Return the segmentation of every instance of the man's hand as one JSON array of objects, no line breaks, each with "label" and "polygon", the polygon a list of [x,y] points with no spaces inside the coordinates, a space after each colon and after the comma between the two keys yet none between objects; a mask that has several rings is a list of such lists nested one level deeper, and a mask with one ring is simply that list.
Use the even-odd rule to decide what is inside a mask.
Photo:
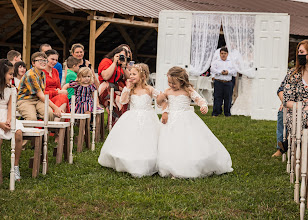
[{"label": "man's hand", "polygon": [[162,116],[161,120],[163,124],[166,124],[168,120],[168,113],[166,112],[165,111],[162,115]]},{"label": "man's hand", "polygon": [[227,70],[223,70],[222,73],[222,75],[228,75],[228,71]]}]

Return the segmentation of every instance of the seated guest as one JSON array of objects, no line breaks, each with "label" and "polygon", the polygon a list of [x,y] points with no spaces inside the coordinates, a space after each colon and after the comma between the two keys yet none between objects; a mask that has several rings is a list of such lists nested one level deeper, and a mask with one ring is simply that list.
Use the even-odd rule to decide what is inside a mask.
[{"label": "seated guest", "polygon": [[13,73],[14,79],[13,77],[12,82],[11,84],[15,86],[17,88],[18,88],[20,81],[23,76],[26,72],[26,64],[22,61],[18,61],[20,62],[16,62],[14,66],[14,75]]},{"label": "seated guest", "polygon": [[[45,53],[47,57],[47,64],[44,70],[42,71],[45,73],[46,79],[46,83],[45,94],[49,94],[49,99],[57,106],[62,110],[65,112],[69,112],[69,101],[67,95],[67,90],[62,90],[59,78],[59,74],[57,70],[54,67],[55,65],[58,61],[58,52],[54,50],[49,50],[45,52]],[[60,118],[56,119],[60,121]]]},{"label": "seated guest", "polygon": [[[31,56],[32,68],[26,72],[20,83],[18,93],[17,109],[24,119],[29,120],[37,120],[37,112],[42,119],[44,116],[44,106],[45,98],[44,94],[46,85],[46,77],[43,71],[45,69],[47,62],[47,57],[45,53],[40,52],[36,52]],[[49,101],[49,109],[48,114],[49,120],[53,120],[55,114],[57,117],[61,117],[62,110],[61,110],[51,101]]]},{"label": "seated guest", "polygon": [[7,58],[13,65],[14,66],[16,62],[22,61],[21,58],[21,53],[15,50],[10,50],[7,54]]},{"label": "seated guest", "polygon": [[[62,77],[62,70],[63,72],[62,64],[58,62],[57,62],[53,68],[57,69],[59,76],[60,83],[61,83]],[[42,44],[39,49],[40,52],[44,52],[44,54],[47,50],[51,50],[53,48],[48,44]]]},{"label": "seated guest", "polygon": [[[75,81],[77,77],[77,73],[79,69],[80,63],[81,65],[81,60],[78,59],[72,56],[70,56],[66,61],[67,65],[67,69],[66,84],[72,82],[70,81]],[[74,88],[68,88],[67,90],[68,94],[68,98],[71,99],[71,96],[74,95]]]}]

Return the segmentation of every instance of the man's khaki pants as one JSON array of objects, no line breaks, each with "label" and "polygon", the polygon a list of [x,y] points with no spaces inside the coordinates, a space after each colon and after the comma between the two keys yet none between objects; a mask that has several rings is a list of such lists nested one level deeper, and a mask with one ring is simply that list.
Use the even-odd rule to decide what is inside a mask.
[{"label": "man's khaki pants", "polygon": [[[40,118],[44,118],[44,104],[41,100],[37,99],[24,99],[26,100],[21,100],[17,101],[17,109],[22,116],[25,120],[37,120],[37,113],[38,113]],[[53,111],[50,106],[48,110],[48,119],[49,121],[53,121],[54,120],[54,116]]]}]

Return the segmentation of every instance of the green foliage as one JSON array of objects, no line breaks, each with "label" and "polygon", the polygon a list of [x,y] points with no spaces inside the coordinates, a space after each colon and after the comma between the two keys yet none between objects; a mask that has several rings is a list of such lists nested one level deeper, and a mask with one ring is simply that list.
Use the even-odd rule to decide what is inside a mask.
[{"label": "green foliage", "polygon": [[197,113],[229,151],[232,157],[234,172],[227,174],[199,179],[178,179],[162,178],[156,174],[152,177],[134,178],[126,173],[118,173],[111,169],[101,167],[97,162],[102,143],[97,143],[95,152],[85,150],[81,153],[74,152],[74,164],[63,163],[58,165],[55,164],[55,159],[52,155],[52,150],[55,145],[51,137],[49,143],[49,163],[48,174],[44,177],[41,173],[37,179],[31,178],[31,171],[28,167],[29,158],[34,154],[29,144],[22,153],[20,167],[22,178],[21,182],[16,184],[16,189],[13,193],[9,191],[10,143],[4,140],[2,147],[4,182],[0,187],[0,219],[124,219],[292,219],[299,218],[299,207],[293,200],[293,185],[289,183],[289,177],[285,170],[286,164],[281,162],[281,158],[277,159],[271,158],[271,154],[275,152],[275,140],[276,123],[272,121],[260,121],[252,120],[248,117],[237,116],[227,117],[221,116],[213,118],[210,111],[207,115],[201,115],[196,107]]}]

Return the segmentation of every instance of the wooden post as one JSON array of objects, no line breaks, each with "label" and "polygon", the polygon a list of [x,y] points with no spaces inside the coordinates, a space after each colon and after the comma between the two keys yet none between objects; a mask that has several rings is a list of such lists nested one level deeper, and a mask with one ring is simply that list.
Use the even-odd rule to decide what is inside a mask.
[{"label": "wooden post", "polygon": [[93,112],[93,126],[92,137],[92,141],[91,150],[94,151],[95,149],[95,141],[96,125],[96,116],[97,110],[98,94],[96,89],[94,92],[94,97]]},{"label": "wooden post", "polygon": [[96,37],[95,39],[96,31],[96,20],[92,20],[94,19],[90,20],[90,26],[89,49],[89,60],[92,65],[93,69],[95,66],[95,45]]},{"label": "wooden post", "polygon": [[31,65],[30,61],[31,45],[31,31],[32,13],[32,0],[24,0],[24,13],[23,32],[23,53],[22,58],[25,63],[26,63],[27,69],[29,69]]},{"label": "wooden post", "polygon": [[11,191],[15,190],[15,174],[14,170],[15,156],[15,141],[16,123],[16,88],[12,88],[11,105],[12,106],[11,111],[11,130],[12,134],[11,145],[11,161],[10,180],[10,189]]},{"label": "wooden post", "polygon": [[69,164],[72,164],[73,162],[73,154],[72,156],[73,145],[74,139],[73,141],[74,133],[74,129],[75,113],[75,95],[72,95],[71,100],[71,113],[70,126],[71,124],[70,129],[70,139],[69,156]]},{"label": "wooden post", "polygon": [[45,175],[46,175],[47,171],[47,151],[48,133],[48,119],[49,101],[49,95],[47,94],[45,95],[44,116],[44,136],[43,153],[43,163],[42,174]]},{"label": "wooden post", "polygon": [[302,162],[301,173],[302,180],[301,181],[301,190],[300,209],[300,219],[303,220],[304,220],[305,209],[306,193],[306,189],[307,185],[306,184],[307,166],[307,148],[308,130],[306,129],[303,130],[302,143],[302,153],[301,157]]},{"label": "wooden post", "polygon": [[114,88],[111,88],[110,91],[110,108],[109,113],[110,111],[109,120],[109,131],[111,131],[112,127],[112,114],[113,110],[114,94]]}]

